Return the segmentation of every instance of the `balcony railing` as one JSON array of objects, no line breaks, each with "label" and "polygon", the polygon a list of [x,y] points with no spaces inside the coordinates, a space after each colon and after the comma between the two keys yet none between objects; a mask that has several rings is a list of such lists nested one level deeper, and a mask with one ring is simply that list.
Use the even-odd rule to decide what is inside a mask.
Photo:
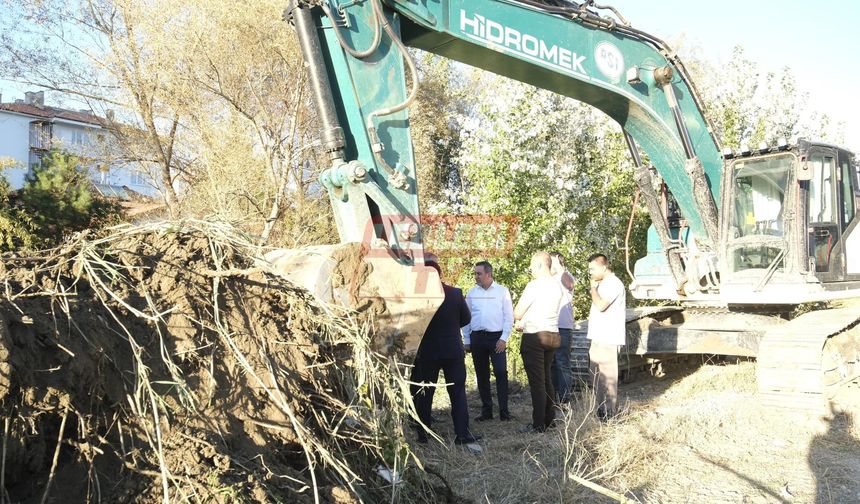
[{"label": "balcony railing", "polygon": [[30,122],[30,149],[43,150],[49,150],[52,145],[52,124],[44,122]]}]

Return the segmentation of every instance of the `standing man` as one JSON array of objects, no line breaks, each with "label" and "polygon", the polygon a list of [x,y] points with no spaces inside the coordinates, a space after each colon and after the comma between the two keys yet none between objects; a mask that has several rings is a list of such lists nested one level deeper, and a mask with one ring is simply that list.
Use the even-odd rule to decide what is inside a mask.
[{"label": "standing man", "polygon": [[471,352],[475,370],[477,384],[482,404],[481,414],[474,419],[479,422],[493,419],[493,404],[490,383],[490,363],[492,363],[496,384],[500,420],[505,421],[512,419],[508,407],[508,381],[506,355],[506,348],[513,324],[513,310],[510,292],[507,288],[495,282],[493,278],[493,266],[487,261],[481,261],[475,264],[474,271],[476,286],[469,290],[466,299],[472,315],[471,323],[462,328],[466,352]]},{"label": "standing man", "polygon": [[618,362],[618,347],[626,343],[626,297],[624,285],[610,269],[607,257],[602,254],[593,254],[588,259],[588,268],[591,279],[590,293],[592,301],[590,310],[587,337],[591,341],[589,354],[590,358],[590,369],[595,389],[598,417],[603,421],[611,417],[616,413],[617,401]]},{"label": "standing man", "polygon": [[520,432],[543,432],[551,425],[555,417],[555,394],[552,382],[551,369],[555,351],[560,345],[560,337],[558,331],[559,310],[564,304],[563,288],[551,273],[551,256],[545,252],[537,252],[532,258],[530,265],[530,272],[533,278],[527,285],[514,311],[514,318],[519,321],[522,328],[521,353],[529,384],[533,410],[531,423],[522,428]]},{"label": "standing man", "polygon": [[[475,442],[482,437],[470,434],[465,384],[466,376],[464,349],[460,337],[460,328],[470,323],[470,313],[461,290],[443,283],[444,299],[431,320],[419,345],[412,373],[411,391],[416,411],[421,422],[429,428],[432,424],[432,401],[440,370],[443,370],[452,409],[451,413],[456,435],[455,444],[467,444]],[[426,432],[419,426],[418,441],[422,443],[428,442]],[[434,268],[442,276],[441,269],[436,261],[425,261],[426,265]]]},{"label": "standing man", "polygon": [[562,288],[565,304],[560,308],[558,320],[558,329],[561,345],[554,355],[552,366],[552,381],[556,394],[557,400],[561,403],[566,403],[570,400],[572,384],[571,354],[572,346],[572,338],[574,323],[572,308],[572,293],[574,285],[574,277],[566,270],[563,256],[558,252],[551,252],[552,266],[551,273]]}]

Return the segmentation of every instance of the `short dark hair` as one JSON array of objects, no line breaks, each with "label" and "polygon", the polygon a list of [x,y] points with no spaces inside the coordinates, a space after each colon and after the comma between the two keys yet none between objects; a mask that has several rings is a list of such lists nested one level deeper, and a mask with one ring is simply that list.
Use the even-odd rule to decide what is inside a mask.
[{"label": "short dark hair", "polygon": [[441,279],[442,275],[442,271],[440,265],[434,260],[425,260],[425,266],[434,268],[438,273]]},{"label": "short dark hair", "polygon": [[589,256],[587,260],[589,263],[595,261],[604,266],[608,266],[609,262],[607,256],[601,253],[596,253]]},{"label": "short dark hair", "polygon": [[483,267],[484,272],[492,274],[493,272],[493,268],[490,262],[486,261],[487,260],[483,260],[476,263],[475,264],[476,267],[479,266]]},{"label": "short dark hair", "polygon": [[564,257],[560,252],[555,251],[551,252],[550,251],[550,256],[556,258],[559,262],[559,264],[563,267],[565,267],[565,262]]}]

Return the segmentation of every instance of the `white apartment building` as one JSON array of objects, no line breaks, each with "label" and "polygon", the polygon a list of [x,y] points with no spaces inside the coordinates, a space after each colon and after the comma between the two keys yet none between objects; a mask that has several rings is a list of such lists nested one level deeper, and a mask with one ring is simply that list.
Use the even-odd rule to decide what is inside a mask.
[{"label": "white apartment building", "polygon": [[157,197],[159,193],[150,178],[132,167],[99,162],[100,153],[108,144],[108,133],[103,126],[105,120],[88,111],[76,111],[47,106],[44,102],[44,92],[26,92],[24,100],[5,103],[0,98],[0,158],[10,158],[16,162],[14,166],[3,171],[2,175],[6,177],[13,190],[23,187],[26,175],[40,163],[41,159],[52,148],[62,149],[78,155],[87,162],[92,180],[97,190],[106,196],[129,200],[129,190],[146,196]]}]

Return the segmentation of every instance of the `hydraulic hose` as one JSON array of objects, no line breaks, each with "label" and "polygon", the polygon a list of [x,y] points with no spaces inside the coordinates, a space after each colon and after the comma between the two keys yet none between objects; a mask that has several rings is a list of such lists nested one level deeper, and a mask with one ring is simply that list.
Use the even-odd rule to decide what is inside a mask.
[{"label": "hydraulic hose", "polygon": [[366,127],[371,140],[374,145],[373,150],[376,160],[386,171],[390,176],[389,180],[396,187],[404,190],[408,189],[408,182],[404,174],[388,164],[382,156],[383,147],[378,138],[374,121],[376,117],[388,115],[404,110],[415,100],[419,87],[419,82],[417,70],[414,60],[403,43],[394,31],[383,11],[379,0],[370,0],[378,20],[381,25],[405,60],[412,79],[412,86],[409,94],[404,101],[391,107],[376,110],[369,114],[366,121]]},{"label": "hydraulic hose", "polygon": [[[327,3],[324,1],[319,5],[331,22],[335,34],[341,47],[350,55],[358,59],[363,59],[371,55],[378,49],[381,39],[380,21],[376,15],[373,16],[374,20],[374,37],[370,47],[367,50],[359,51],[349,46],[341,33],[336,21]],[[374,8],[374,15],[376,11]]]},{"label": "hydraulic hose", "polygon": [[377,110],[371,113],[367,119],[367,129],[374,128],[373,121],[375,117],[389,115],[400,111],[408,107],[416,98],[419,87],[417,70],[413,59],[403,43],[394,31],[384,14],[378,0],[370,0],[378,18],[383,28],[404,58],[412,76],[412,86],[409,94],[405,100],[401,103],[391,107]]}]

